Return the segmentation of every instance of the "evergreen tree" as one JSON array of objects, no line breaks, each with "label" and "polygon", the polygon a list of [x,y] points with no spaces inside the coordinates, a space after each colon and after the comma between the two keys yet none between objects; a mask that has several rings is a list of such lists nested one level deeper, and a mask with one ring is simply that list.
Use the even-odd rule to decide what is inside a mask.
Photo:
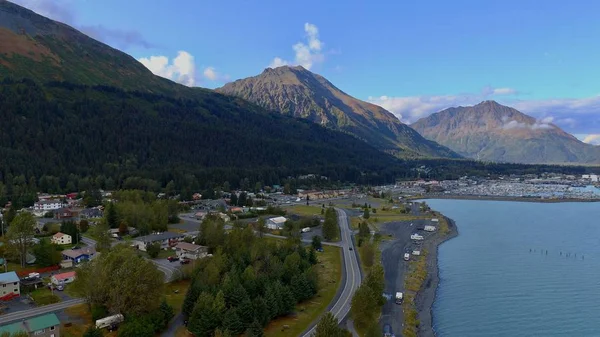
[{"label": "evergreen tree", "polygon": [[118,228],[119,224],[118,217],[115,206],[114,207],[113,203],[109,203],[106,207],[105,213],[105,217],[107,225],[111,228]]},{"label": "evergreen tree", "polygon": [[236,310],[232,308],[227,311],[223,319],[223,324],[224,328],[230,331],[233,335],[238,335],[244,332],[245,328]]},{"label": "evergreen tree", "polygon": [[343,337],[343,330],[339,326],[339,322],[331,312],[326,312],[321,318],[318,323],[316,327],[315,332],[311,337]]},{"label": "evergreen tree", "polygon": [[317,235],[315,236],[313,236],[311,246],[312,244],[312,248],[316,250],[322,249],[322,246],[321,237]]},{"label": "evergreen tree", "polygon": [[90,326],[85,332],[83,336],[81,337],[102,337],[103,335],[102,330],[98,329],[94,326]]},{"label": "evergreen tree", "polygon": [[249,337],[263,337],[264,333],[263,328],[261,324],[258,320],[255,320],[248,328],[246,332],[246,336]]},{"label": "evergreen tree", "polygon": [[364,209],[363,218],[365,219],[369,219],[370,217],[369,209],[367,208]]}]

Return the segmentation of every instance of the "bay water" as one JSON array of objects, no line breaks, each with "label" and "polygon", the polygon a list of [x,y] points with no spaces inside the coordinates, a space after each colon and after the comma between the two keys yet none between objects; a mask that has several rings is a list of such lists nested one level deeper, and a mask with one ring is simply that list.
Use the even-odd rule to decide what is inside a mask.
[{"label": "bay water", "polygon": [[434,329],[439,337],[536,336],[555,336],[600,337],[600,203],[542,203],[495,201],[447,200],[426,200],[432,209],[439,211],[456,222],[459,236],[441,245],[439,249],[439,260],[440,282],[433,307],[433,317]]}]

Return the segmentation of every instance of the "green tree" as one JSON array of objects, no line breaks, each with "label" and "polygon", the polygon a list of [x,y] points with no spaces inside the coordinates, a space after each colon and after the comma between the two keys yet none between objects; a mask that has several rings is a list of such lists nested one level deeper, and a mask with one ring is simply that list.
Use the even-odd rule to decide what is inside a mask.
[{"label": "green tree", "polygon": [[363,218],[365,219],[369,219],[370,217],[369,209],[367,208],[364,209]]},{"label": "green tree", "polygon": [[175,184],[173,180],[172,180],[168,182],[165,188],[165,194],[170,197],[175,195],[176,191],[175,190]]},{"label": "green tree", "polygon": [[16,210],[13,204],[8,210],[4,216],[4,219],[5,223],[10,225],[16,216],[17,214]]},{"label": "green tree", "polygon": [[230,201],[230,205],[233,206],[237,206],[238,204],[238,197],[236,193],[234,192],[231,193]]},{"label": "green tree", "polygon": [[262,238],[267,231],[266,222],[265,218],[260,216],[257,222],[256,229],[260,237]]},{"label": "green tree", "polygon": [[118,228],[119,222],[117,212],[115,207],[113,203],[108,203],[105,210],[105,215],[104,215],[107,225],[111,228]]},{"label": "green tree", "polygon": [[36,263],[41,266],[45,267],[57,265],[61,262],[62,258],[61,252],[57,249],[56,245],[50,243],[46,240],[41,240],[39,244],[35,245],[33,248],[33,253],[36,258]]},{"label": "green tree", "polygon": [[332,208],[328,208],[325,214],[325,220],[323,226],[322,233],[323,231],[323,237],[326,241],[330,241],[338,237],[339,237],[339,228],[337,216],[336,211]]},{"label": "green tree", "polygon": [[230,331],[232,334],[237,335],[241,334],[245,329],[244,325],[235,309],[229,309],[225,314],[223,321],[224,328]]},{"label": "green tree", "polygon": [[86,191],[85,195],[83,199],[83,202],[86,207],[93,207],[100,206],[102,203],[102,195],[98,189],[91,189],[93,190]]},{"label": "green tree", "polygon": [[117,337],[155,337],[155,328],[152,322],[148,322],[140,318],[132,318],[126,321],[119,327]]},{"label": "green tree", "polygon": [[24,267],[26,263],[26,259],[29,248],[33,246],[33,240],[35,232],[35,227],[36,221],[31,213],[24,212],[17,215],[12,221],[8,230],[7,235],[9,242],[9,248],[16,253],[19,258],[21,266]]},{"label": "green tree", "polygon": [[76,280],[71,284],[73,292],[93,305],[103,305],[111,312],[119,312],[126,316],[135,316],[150,313],[159,308],[163,297],[164,279],[164,274],[157,269],[154,263],[141,257],[132,249],[125,245],[117,245],[111,251],[103,253],[91,261],[85,263],[78,271]]},{"label": "green tree", "polygon": [[90,231],[91,236],[95,239],[96,243],[96,249],[100,252],[104,252],[110,250],[111,246],[111,238],[108,225],[106,223],[105,219],[101,220],[96,226],[92,227]]},{"label": "green tree", "polygon": [[315,331],[311,337],[344,337],[343,329],[339,328],[339,323],[337,319],[331,312],[327,312],[322,316],[317,325]]},{"label": "green tree", "polygon": [[119,234],[122,236],[126,235],[129,232],[127,224],[123,221],[119,224],[118,230],[119,228]]},{"label": "green tree", "polygon": [[79,228],[81,233],[86,233],[89,229],[89,224],[88,220],[82,219],[79,223]]},{"label": "green tree", "polygon": [[378,337],[382,336],[382,331],[380,326],[377,321],[373,321],[368,327],[365,334],[365,337]]},{"label": "green tree", "polygon": [[61,224],[60,228],[60,232],[70,235],[74,243],[78,243],[80,240],[79,230],[76,223],[72,221],[63,221]]},{"label": "green tree", "polygon": [[359,224],[359,237],[366,238],[370,237],[370,229],[367,222],[363,221]]},{"label": "green tree", "polygon": [[154,259],[154,258],[158,257],[159,254],[161,249],[161,245],[158,243],[151,243],[146,246],[146,251],[150,257]]},{"label": "green tree", "polygon": [[312,244],[312,248],[316,250],[322,249],[322,246],[321,237],[317,235],[315,236],[313,236],[311,246]]},{"label": "green tree", "polygon": [[259,321],[255,320],[248,328],[246,331],[246,336],[249,337],[263,337],[264,335],[263,327]]}]

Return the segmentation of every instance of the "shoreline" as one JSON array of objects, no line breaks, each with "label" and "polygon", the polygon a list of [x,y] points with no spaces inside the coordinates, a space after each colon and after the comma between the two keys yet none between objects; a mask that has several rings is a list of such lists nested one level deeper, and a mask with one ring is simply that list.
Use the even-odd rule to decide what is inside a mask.
[{"label": "shoreline", "polygon": [[455,222],[451,219],[443,215],[442,216],[447,222],[450,232],[446,235],[442,237],[439,236],[425,244],[429,253],[427,257],[427,277],[424,282],[424,286],[418,291],[415,300],[415,305],[420,323],[418,332],[418,336],[423,337],[435,337],[436,335],[433,325],[433,307],[439,283],[438,248],[441,244],[458,236],[458,230]]},{"label": "shoreline", "polygon": [[559,199],[551,199],[534,197],[530,197],[488,196],[466,195],[424,195],[417,198],[414,198],[414,200],[441,199],[466,200],[474,200],[497,201],[529,202],[540,203],[559,203],[582,202],[600,202],[600,198],[594,199],[571,198]]}]

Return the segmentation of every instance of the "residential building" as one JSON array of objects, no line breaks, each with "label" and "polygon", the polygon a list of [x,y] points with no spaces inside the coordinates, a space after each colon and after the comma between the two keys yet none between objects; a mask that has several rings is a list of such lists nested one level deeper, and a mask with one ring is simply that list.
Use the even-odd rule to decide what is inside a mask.
[{"label": "residential building", "polygon": [[284,225],[287,220],[285,217],[281,216],[277,217],[270,218],[266,220],[266,224],[267,228],[273,230],[277,230],[282,229]]},{"label": "residential building", "polygon": [[64,207],[64,204],[59,200],[41,200],[39,201],[34,203],[34,211],[40,212],[47,212],[60,209],[60,208]]},{"label": "residential building", "polygon": [[69,249],[62,251],[63,260],[68,260],[73,261],[74,265],[84,261],[91,260],[96,254],[96,250],[92,247],[84,247],[79,249]]},{"label": "residential building", "polygon": [[72,218],[74,215],[73,211],[71,209],[67,208],[59,208],[61,209],[54,210],[55,217],[58,219]]},{"label": "residential building", "polygon": [[16,272],[13,271],[9,272],[0,274],[0,300],[9,300],[15,297],[20,296],[20,280]]},{"label": "residential building", "polygon": [[61,232],[57,232],[59,233],[54,234],[51,239],[51,243],[61,245],[71,244],[72,242],[72,237],[69,235]]},{"label": "residential building", "polygon": [[71,272],[67,272],[59,274],[53,275],[51,278],[51,283],[56,284],[54,285],[65,284],[70,283],[74,281],[76,277],[76,272],[74,271],[69,271]]},{"label": "residential building", "polygon": [[103,211],[98,207],[94,207],[96,208],[91,208],[83,209],[80,213],[80,217],[83,218],[88,219],[97,218],[101,218],[103,215]]},{"label": "residential building", "polygon": [[51,313],[6,325],[0,327],[0,335],[7,333],[10,334],[14,334],[20,332],[26,332],[28,336],[43,337],[60,337],[60,322],[56,314]]},{"label": "residential building", "polygon": [[208,253],[208,247],[193,244],[184,242],[181,242],[176,245],[176,253],[179,258],[185,258],[194,260],[205,257]]},{"label": "residential building", "polygon": [[167,249],[176,246],[179,242],[183,240],[184,236],[185,235],[181,234],[170,232],[162,232],[164,233],[153,234],[145,236],[135,238],[132,242],[132,246],[133,246],[140,250],[145,251],[148,244],[159,243],[162,249]]},{"label": "residential building", "polygon": [[74,266],[73,261],[73,260],[66,259],[60,262],[60,268],[64,268],[62,269],[68,268],[72,268]]}]

